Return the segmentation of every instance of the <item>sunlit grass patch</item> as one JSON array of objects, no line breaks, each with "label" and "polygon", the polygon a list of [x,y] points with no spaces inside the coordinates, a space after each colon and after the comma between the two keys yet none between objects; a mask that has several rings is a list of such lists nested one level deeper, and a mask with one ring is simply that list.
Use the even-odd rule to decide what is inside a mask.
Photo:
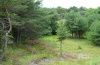
[{"label": "sunlit grass patch", "polygon": [[[74,54],[78,54],[82,53],[87,55],[90,57],[86,59],[82,59],[78,60],[76,64],[73,64],[73,62],[71,62],[67,61],[69,63],[66,64],[66,62],[64,61],[60,62],[58,61],[47,65],[56,65],[58,62],[58,65],[68,65],[70,64],[67,64],[70,63],[72,63],[70,65],[88,65],[92,64],[90,65],[94,65],[94,63],[100,63],[99,62],[99,60],[100,60],[100,59],[97,59],[95,60],[98,61],[98,62],[95,62],[93,60],[93,58],[98,57],[100,57],[100,47],[97,47],[91,44],[91,42],[85,39],[77,39],[67,38],[67,39],[63,41],[63,46],[62,44],[63,50],[62,50],[64,55],[64,53]],[[59,46],[60,42],[58,41],[57,36],[51,36],[47,37],[43,37],[41,40],[45,41],[43,42],[48,42],[49,45],[49,43],[54,45],[57,46],[53,48],[55,49],[57,54],[59,55]]]}]

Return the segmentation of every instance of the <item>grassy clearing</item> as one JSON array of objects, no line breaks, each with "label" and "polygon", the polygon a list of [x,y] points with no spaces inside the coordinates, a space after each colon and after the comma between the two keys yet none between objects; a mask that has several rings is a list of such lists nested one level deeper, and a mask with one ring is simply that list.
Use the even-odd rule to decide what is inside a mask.
[{"label": "grassy clearing", "polygon": [[[58,61],[53,63],[47,64],[45,65],[100,65],[100,47],[93,46],[91,43],[92,42],[90,42],[85,39],[78,39],[80,40],[76,39],[72,39],[68,38],[67,39],[63,41],[63,47],[62,45],[63,49],[63,53],[76,54],[82,53],[86,54],[91,58],[87,59],[73,60],[62,61]],[[49,36],[41,38],[41,40],[47,43],[52,46],[53,46],[56,51],[56,53],[60,54],[59,53],[59,43],[61,43],[57,40],[57,36],[50,36],[48,37]]]}]

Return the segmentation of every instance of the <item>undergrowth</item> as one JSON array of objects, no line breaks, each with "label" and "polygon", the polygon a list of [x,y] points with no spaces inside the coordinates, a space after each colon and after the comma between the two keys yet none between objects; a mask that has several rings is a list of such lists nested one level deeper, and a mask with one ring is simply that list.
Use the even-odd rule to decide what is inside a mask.
[{"label": "undergrowth", "polygon": [[[33,45],[27,44],[25,45],[21,45],[18,47],[12,48],[14,47],[8,47],[8,48],[5,55],[4,62],[3,60],[2,65],[9,65],[7,64],[12,65],[25,65],[31,61],[33,59],[39,60],[45,58],[52,58],[53,56],[52,52],[49,50],[52,49],[52,48],[45,44],[40,44],[42,45],[38,44]],[[49,47],[46,47],[47,46]]]}]

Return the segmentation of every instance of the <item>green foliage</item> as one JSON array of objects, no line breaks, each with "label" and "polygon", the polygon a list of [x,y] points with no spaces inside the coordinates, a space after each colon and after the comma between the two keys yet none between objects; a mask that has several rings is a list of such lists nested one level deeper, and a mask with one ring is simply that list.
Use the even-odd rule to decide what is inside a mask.
[{"label": "green foliage", "polygon": [[57,12],[58,13],[60,18],[58,19],[64,19],[65,18],[65,14],[67,11],[67,9],[60,7],[58,7],[56,8]]},{"label": "green foliage", "polygon": [[0,11],[2,14],[2,12],[5,14],[0,15],[1,19],[6,18],[7,18],[7,15],[5,10],[7,9],[9,14],[9,19],[10,17],[13,26],[11,34],[13,35],[14,39],[14,41],[18,43],[18,42],[25,41],[27,39],[31,39],[29,38],[35,39],[39,37],[40,35],[41,37],[41,33],[39,33],[43,30],[43,26],[41,26],[41,19],[39,19],[43,16],[41,14],[43,13],[39,10],[40,8],[41,0],[37,1],[33,0],[25,0],[21,1],[17,0],[4,0],[6,1],[1,0],[0,3],[1,7],[0,5],[1,9]]},{"label": "green foliage", "polygon": [[72,35],[73,33],[77,35],[77,38],[81,38],[79,37],[82,36],[87,30],[87,24],[85,18],[78,13],[77,13],[73,11],[70,12],[70,13],[66,15],[66,20],[65,24],[68,30]]},{"label": "green foliage", "polygon": [[96,20],[100,20],[100,13],[99,15],[96,11],[96,13],[89,15],[87,19],[88,19],[88,24],[87,22],[88,26],[89,27],[90,27],[92,23],[96,21]]},{"label": "green foliage", "polygon": [[72,7],[71,7],[67,10],[70,12],[71,11],[78,12],[78,8],[74,6]]},{"label": "green foliage", "polygon": [[55,35],[56,33],[57,25],[56,27],[57,22],[55,21],[58,21],[59,17],[58,13],[57,13],[56,9],[52,8],[51,9],[47,8],[43,8],[39,9],[43,12],[41,19],[41,20],[43,24],[42,27],[43,25],[44,32],[43,30],[43,35]]},{"label": "green foliage", "polygon": [[90,32],[87,33],[87,38],[92,41],[95,45],[99,45],[100,47],[100,21],[95,21],[95,23],[94,21],[90,27]]},{"label": "green foliage", "polygon": [[65,25],[63,21],[58,21],[58,25],[57,23],[58,27],[57,32],[58,38],[60,41],[64,40],[67,36],[67,30]]}]

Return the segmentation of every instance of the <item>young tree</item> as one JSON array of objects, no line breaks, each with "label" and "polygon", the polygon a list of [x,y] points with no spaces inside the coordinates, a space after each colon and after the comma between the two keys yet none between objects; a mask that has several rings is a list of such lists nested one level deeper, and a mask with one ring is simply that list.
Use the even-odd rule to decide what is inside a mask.
[{"label": "young tree", "polygon": [[58,38],[60,42],[60,56],[63,57],[62,52],[62,42],[65,38],[66,40],[67,34],[67,32],[66,27],[63,21],[59,21],[57,25],[58,25],[57,32]]}]

